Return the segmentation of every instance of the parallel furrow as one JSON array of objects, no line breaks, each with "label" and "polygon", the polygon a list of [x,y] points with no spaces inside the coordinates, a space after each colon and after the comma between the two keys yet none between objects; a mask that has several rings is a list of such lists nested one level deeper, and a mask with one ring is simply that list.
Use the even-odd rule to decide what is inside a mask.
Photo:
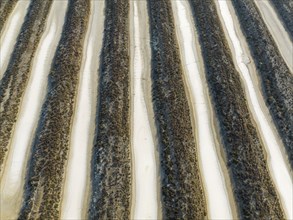
[{"label": "parallel furrow", "polygon": [[274,7],[279,15],[291,37],[292,42],[293,40],[293,1],[287,0],[270,0],[271,3]]},{"label": "parallel furrow", "polygon": [[45,95],[45,88],[47,84],[47,75],[49,74],[53,57],[60,38],[66,10],[67,2],[65,1],[54,1],[51,8],[46,25],[46,29],[41,39],[35,55],[32,67],[31,74],[27,87],[25,91],[18,118],[15,126],[15,130],[12,136],[10,150],[9,150],[2,177],[0,186],[0,206],[2,209],[0,213],[0,219],[16,219],[21,206],[21,200],[23,192],[23,186],[25,178],[27,161],[31,144],[37,125],[41,109]]},{"label": "parallel furrow", "polygon": [[41,2],[37,1],[32,1],[29,10],[22,28],[6,71],[0,82],[0,172],[2,172],[2,167],[8,151],[10,140],[18,114],[22,99],[30,74],[33,59],[39,42],[45,28],[45,24],[52,2],[52,1]]},{"label": "parallel furrow", "polygon": [[80,80],[74,115],[70,140],[70,148],[66,173],[62,203],[61,219],[85,219],[87,214],[90,179],[90,170],[91,152],[94,138],[95,128],[95,122],[97,98],[97,93],[98,77],[97,72],[99,65],[99,59],[96,58],[100,55],[102,44],[104,17],[104,1],[91,1],[92,7],[88,29],[84,44],[84,48],[82,64],[80,74]]},{"label": "parallel furrow", "polygon": [[132,186],[131,171],[130,122],[130,84],[129,31],[129,0],[123,0],[115,1],[111,0],[106,0],[105,9],[104,37],[102,49],[99,73],[99,89],[96,124],[96,134],[92,153],[91,170],[91,191],[90,206],[88,215],[89,219],[126,219],[130,218],[131,199],[130,201]]},{"label": "parallel furrow", "polygon": [[[262,98],[260,89],[257,84],[252,78],[256,75],[255,66],[252,67],[253,63],[249,63],[250,57],[247,47],[243,46],[245,39],[240,30],[236,28],[237,32],[233,29],[239,25],[237,21],[233,21],[232,15],[236,16],[231,6],[230,10],[226,1],[218,1],[219,10],[222,15],[223,20],[228,32],[226,36],[231,39],[231,47],[234,51],[236,61],[245,89],[250,110],[259,130],[259,132],[266,148],[269,168],[271,174],[281,201],[286,212],[287,218],[292,219],[292,210],[293,206],[292,202],[293,196],[293,190],[292,188],[293,184],[290,175],[290,169],[283,157],[281,150],[282,144],[280,138],[275,130],[275,127],[271,119],[269,112],[264,103],[264,99]],[[241,38],[242,42],[240,44]]]},{"label": "parallel furrow", "polygon": [[0,44],[0,80],[1,80],[4,74],[11,56],[20,31],[21,31],[21,27],[24,21],[27,11],[28,7],[29,9],[30,1],[19,1],[16,5],[13,11],[9,17],[7,21],[7,25],[3,28],[1,35]]},{"label": "parallel furrow", "polygon": [[18,1],[19,0],[2,0],[0,6],[0,33],[1,33],[3,28],[6,23],[7,19],[8,18],[10,14],[13,10],[15,6]]},{"label": "parallel furrow", "polygon": [[285,146],[292,169],[293,169],[293,75],[284,61],[259,12],[254,2],[249,0],[240,0],[238,1],[232,1],[240,22],[241,27],[248,43],[258,71],[266,103],[271,113],[279,133]]},{"label": "parallel furrow", "polygon": [[[291,40],[289,35],[279,18],[273,7],[270,3],[269,1],[255,1],[255,5],[256,5],[264,22],[275,42],[279,51],[291,72],[293,71],[293,37]],[[293,19],[293,12],[292,14],[292,21]]]},{"label": "parallel furrow", "polygon": [[213,103],[218,122],[218,128],[222,138],[222,143],[233,189],[234,196],[238,210],[239,217],[245,219],[264,219],[268,218],[277,219],[283,219],[284,215],[273,184],[268,171],[264,150],[259,138],[248,110],[243,89],[241,84],[239,75],[234,66],[231,53],[226,39],[217,13],[216,6],[213,0],[190,0],[190,5],[193,11],[196,27],[201,45],[202,56],[204,60],[206,76],[210,93]]},{"label": "parallel furrow", "polygon": [[203,69],[203,65],[200,53],[198,40],[195,35],[192,13],[190,8],[188,2],[178,1],[172,1],[177,34],[179,38],[179,46],[184,67],[184,76],[187,84],[190,89],[190,96],[195,114],[196,129],[198,141],[200,161],[202,170],[202,175],[207,197],[208,214],[210,219],[233,219],[231,207],[227,190],[230,186],[226,186],[225,182],[226,170],[222,169],[221,164],[223,164],[220,153],[217,153],[217,149],[220,147],[216,136],[213,132],[212,113],[206,87],[205,89],[206,82]]},{"label": "parallel furrow", "polygon": [[83,51],[84,40],[86,32],[90,10],[90,1],[78,0],[69,1],[68,9],[62,35],[56,52],[48,79],[48,92],[44,103],[35,138],[32,146],[31,155],[28,165],[28,170],[26,180],[24,199],[20,213],[19,219],[33,219],[37,218],[44,219],[59,219],[61,204],[60,204],[66,161],[68,156],[70,137],[70,132],[76,94]]},{"label": "parallel furrow", "polygon": [[191,115],[185,87],[183,80],[183,71],[181,65],[180,56],[176,37],[171,5],[171,2],[167,0],[149,0],[148,4],[150,20],[150,25],[152,57],[152,92],[159,144],[160,164],[162,215],[164,219],[204,219],[207,215],[207,210],[200,173],[196,145],[193,130],[191,123]]},{"label": "parallel furrow", "polygon": [[0,219],[140,219],[293,219],[293,175],[293,3],[289,0],[192,0],[183,1],[156,0],[0,0]]}]

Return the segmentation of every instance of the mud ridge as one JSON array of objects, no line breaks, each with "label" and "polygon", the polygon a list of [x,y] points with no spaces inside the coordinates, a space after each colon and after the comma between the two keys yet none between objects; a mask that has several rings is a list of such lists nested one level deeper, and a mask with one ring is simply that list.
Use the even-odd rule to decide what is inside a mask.
[{"label": "mud ridge", "polygon": [[7,20],[7,19],[13,10],[15,6],[18,1],[19,0],[2,0],[0,6],[0,33],[1,33],[4,26]]},{"label": "mud ridge", "polygon": [[183,80],[183,73],[178,45],[176,38],[174,22],[172,12],[171,3],[167,0],[156,1],[150,0],[148,3],[148,11],[150,19],[150,33],[152,56],[152,71],[151,75],[152,79],[152,93],[159,145],[160,163],[160,167],[162,214],[163,219],[204,219],[207,215],[207,208],[200,174],[196,143],[191,123],[191,115]]},{"label": "mud ridge", "polygon": [[100,58],[99,79],[99,91],[96,118],[96,130],[94,144],[92,152],[91,171],[91,184],[90,207],[88,213],[88,219],[129,219],[131,212],[131,202],[132,182],[131,175],[132,171],[131,167],[130,112],[130,77],[129,12],[129,0],[124,0],[114,1],[108,0],[105,3],[105,11],[104,36],[102,50]]}]

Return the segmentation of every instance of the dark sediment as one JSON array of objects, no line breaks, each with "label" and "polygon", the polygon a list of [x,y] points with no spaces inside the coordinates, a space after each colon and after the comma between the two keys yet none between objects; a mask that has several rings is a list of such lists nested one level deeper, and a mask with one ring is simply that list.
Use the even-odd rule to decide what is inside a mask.
[{"label": "dark sediment", "polygon": [[221,136],[221,141],[224,148],[226,163],[232,183],[232,189],[236,203],[238,214],[241,219],[284,219],[284,215],[273,184],[269,174],[262,144],[255,128],[248,110],[243,89],[240,81],[240,77],[234,66],[231,53],[226,39],[217,13],[216,6],[213,0],[189,0],[192,10],[201,46],[201,49],[205,67],[205,72],[208,84],[210,94],[218,123]]},{"label": "dark sediment", "polygon": [[41,37],[44,31],[46,21],[52,2],[51,0],[43,2],[41,1],[32,1],[29,7],[29,9],[17,40],[14,50],[12,54],[6,71],[5,72],[3,77],[0,82],[0,172],[1,170],[8,150],[9,143],[19,110],[21,101],[29,78],[34,56]]},{"label": "dark sediment", "polygon": [[100,58],[99,81],[99,92],[96,121],[96,135],[92,152],[91,170],[91,181],[92,189],[88,214],[89,219],[130,219],[131,197],[131,158],[130,135],[130,89],[129,28],[129,0],[121,0],[117,1],[107,0],[105,7],[105,26],[102,52]]},{"label": "dark sediment", "polygon": [[31,155],[28,164],[28,170],[26,179],[24,199],[21,210],[19,215],[19,219],[59,219],[61,195],[64,179],[65,167],[69,149],[70,133],[74,105],[77,89],[85,35],[87,28],[90,11],[90,0],[70,0],[62,35],[56,52],[48,79],[48,90],[45,102],[42,107],[42,111],[41,116],[31,151]]},{"label": "dark sediment", "polygon": [[271,3],[275,9],[278,15],[281,19],[290,36],[292,42],[293,40],[293,1],[289,0],[270,0]]},{"label": "dark sediment", "polygon": [[171,5],[170,0],[148,0],[148,11],[150,18],[150,32],[152,55],[152,94],[154,105],[155,118],[158,136],[160,161],[160,170],[162,213],[164,219],[202,219],[207,217],[207,209],[201,180],[197,155],[197,149],[191,123],[191,115],[183,80],[183,72],[181,64],[178,45],[176,37]]},{"label": "dark sediment", "polygon": [[[291,167],[293,170],[293,76],[282,57],[259,12],[254,2],[250,0],[237,0],[232,2],[237,13],[240,23],[256,65],[266,103],[273,118],[273,120],[281,137],[287,152]],[[293,45],[288,45],[289,47]]]},{"label": "dark sediment", "polygon": [[19,0],[1,0],[0,9],[0,33],[1,33],[4,26],[7,20],[7,19],[11,13],[15,6],[18,1]]}]

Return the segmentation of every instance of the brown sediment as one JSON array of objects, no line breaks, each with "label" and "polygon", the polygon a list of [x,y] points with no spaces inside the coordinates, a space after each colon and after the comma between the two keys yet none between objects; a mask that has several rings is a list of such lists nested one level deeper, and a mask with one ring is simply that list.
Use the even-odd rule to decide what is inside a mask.
[{"label": "brown sediment", "polygon": [[293,76],[281,55],[270,33],[261,17],[260,13],[253,1],[240,0],[232,2],[236,12],[243,32],[248,44],[258,72],[259,77],[261,81],[263,95],[264,97],[273,119],[287,152],[289,162],[291,165],[291,169],[293,169]]},{"label": "brown sediment", "polygon": [[9,147],[10,139],[12,135],[14,126],[17,118],[22,99],[30,74],[32,63],[38,44],[45,29],[45,24],[52,2],[51,0],[44,2],[32,1],[25,19],[25,21],[22,27],[6,71],[0,82],[0,172],[1,172]]},{"label": "brown sediment", "polygon": [[7,19],[13,10],[15,6],[18,1],[19,0],[2,0],[0,6],[0,33],[1,33],[3,28],[6,23]]},{"label": "brown sediment", "polygon": [[34,141],[32,146],[31,155],[28,163],[28,167],[23,204],[19,215],[19,219],[37,218],[46,219],[58,219],[60,214],[62,189],[65,169],[69,148],[71,123],[72,119],[79,74],[81,64],[84,39],[88,23],[90,8],[90,1],[79,0],[75,0],[69,2],[66,18],[61,38],[56,52],[48,79],[48,86],[47,95],[42,110],[41,116]]},{"label": "brown sediment", "polygon": [[234,197],[236,204],[239,218],[250,218],[256,219],[269,218],[274,218],[283,219],[284,215],[268,170],[263,147],[248,110],[246,101],[239,74],[236,70],[233,61],[232,56],[219,19],[214,1],[210,0],[189,0],[192,9],[196,27],[198,33],[205,69],[206,77],[214,110],[216,116],[222,143],[225,162],[229,172],[232,184]]},{"label": "brown sediment", "polygon": [[203,219],[207,217],[207,209],[199,167],[195,137],[192,126],[190,108],[183,79],[183,73],[173,19],[171,4],[168,0],[157,1],[151,0],[148,3],[148,9],[150,20],[150,34],[152,54],[152,94],[159,145],[161,191],[162,213],[162,217],[168,219]]},{"label": "brown sediment", "polygon": [[30,1],[19,1],[16,5],[11,13],[7,19],[6,23],[3,28],[1,33],[0,34],[0,45],[1,43],[0,52],[1,56],[0,57],[0,82],[6,70],[15,45],[17,41],[17,38],[21,30],[21,28],[25,20],[25,17],[27,13],[30,3]]},{"label": "brown sediment", "polygon": [[96,135],[92,152],[91,170],[91,196],[88,214],[88,219],[126,219],[130,218],[131,212],[131,201],[132,181],[131,177],[132,169],[131,158],[130,107],[130,71],[129,18],[129,0],[121,0],[117,1],[107,0],[105,3],[105,26],[102,52],[99,73],[99,93],[97,109],[96,130]]}]

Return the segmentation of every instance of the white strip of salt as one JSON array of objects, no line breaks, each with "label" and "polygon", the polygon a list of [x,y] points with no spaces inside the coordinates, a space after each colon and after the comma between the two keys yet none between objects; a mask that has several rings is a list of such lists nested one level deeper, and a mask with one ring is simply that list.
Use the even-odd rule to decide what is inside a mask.
[{"label": "white strip of salt", "polygon": [[147,6],[145,1],[131,1],[132,7],[130,18],[134,20],[134,33],[131,33],[133,49],[132,58],[133,88],[133,126],[132,126],[134,162],[135,195],[134,204],[134,219],[158,219],[157,188],[157,176],[156,169],[155,146],[148,117],[146,102],[144,98],[144,93],[142,80],[144,80],[144,71],[149,70],[148,68],[144,68],[144,65],[150,65],[150,59],[143,53],[149,45],[148,37],[149,31],[140,31],[147,27],[148,18],[147,17]]}]

